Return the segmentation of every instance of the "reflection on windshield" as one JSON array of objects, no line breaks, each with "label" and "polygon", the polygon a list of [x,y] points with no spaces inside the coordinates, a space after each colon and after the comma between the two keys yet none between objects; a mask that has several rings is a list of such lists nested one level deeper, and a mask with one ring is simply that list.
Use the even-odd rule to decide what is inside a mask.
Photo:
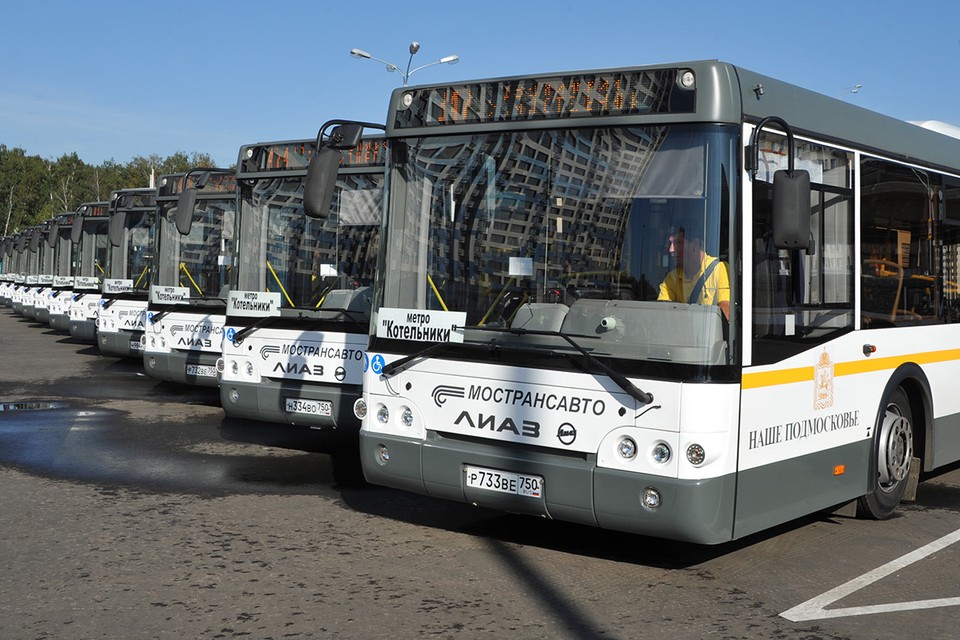
[{"label": "reflection on windshield", "polygon": [[244,186],[242,202],[242,240],[238,289],[281,293],[281,306],[310,309],[337,308],[354,308],[356,299],[363,298],[369,307],[369,288],[373,283],[379,246],[379,228],[382,205],[382,174],[353,174],[339,177],[333,208],[327,218],[307,218],[302,209],[302,177],[258,180],[253,187]]},{"label": "reflection on windshield", "polygon": [[160,285],[177,286],[189,289],[191,298],[222,298],[230,276],[230,258],[233,248],[235,216],[235,199],[199,199],[195,206],[190,233],[185,236],[180,234],[176,226],[176,204],[169,205],[162,218],[162,240],[161,245],[164,256],[162,263],[163,270]]},{"label": "reflection on windshield", "polygon": [[[468,326],[545,328],[598,339],[590,348],[622,357],[708,363],[726,362],[730,287],[728,239],[732,192],[729,183],[736,160],[735,129],[719,127],[662,127],[550,130],[483,136],[436,137],[407,140],[407,162],[397,168],[406,191],[393,194],[383,306],[466,312]],[[540,338],[526,337],[523,344],[534,344]]]}]

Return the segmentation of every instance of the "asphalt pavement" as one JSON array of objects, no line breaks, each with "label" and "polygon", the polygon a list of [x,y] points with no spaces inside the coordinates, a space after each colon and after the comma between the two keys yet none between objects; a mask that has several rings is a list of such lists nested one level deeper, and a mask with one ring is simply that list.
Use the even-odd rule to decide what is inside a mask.
[{"label": "asphalt pavement", "polygon": [[955,469],[921,482],[916,503],[904,505],[894,519],[877,523],[821,513],[736,543],[708,548],[479,509],[368,485],[360,473],[354,434],[324,434],[283,425],[224,420],[216,391],[157,382],[144,375],[140,361],[101,357],[95,345],[85,345],[0,307],[0,639],[169,638],[610,638],[848,640],[957,637],[960,626],[960,551],[960,473]]}]

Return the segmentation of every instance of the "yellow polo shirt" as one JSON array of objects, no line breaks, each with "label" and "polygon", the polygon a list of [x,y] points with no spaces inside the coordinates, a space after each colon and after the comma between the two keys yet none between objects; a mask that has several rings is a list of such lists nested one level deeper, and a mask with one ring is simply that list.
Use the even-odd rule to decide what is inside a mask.
[{"label": "yellow polo shirt", "polygon": [[[718,259],[705,254],[702,258],[699,270],[690,278],[685,277],[681,266],[667,274],[659,289],[658,300],[662,300],[686,303],[700,277],[711,263]],[[730,289],[728,273],[726,264],[720,261],[706,279],[698,297],[695,303],[707,305],[715,305],[721,302],[730,302]]]}]

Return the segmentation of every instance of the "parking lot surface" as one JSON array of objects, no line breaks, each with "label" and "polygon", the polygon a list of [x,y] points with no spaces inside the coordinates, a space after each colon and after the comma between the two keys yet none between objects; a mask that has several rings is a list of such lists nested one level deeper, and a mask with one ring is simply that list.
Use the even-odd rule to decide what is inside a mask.
[{"label": "parking lot surface", "polygon": [[960,474],[956,468],[920,483],[917,502],[904,505],[893,519],[877,523],[822,513],[736,543],[712,547],[690,545],[472,508],[368,485],[363,480],[351,434],[333,436],[287,426],[224,420],[216,390],[181,387],[147,378],[139,361],[102,357],[95,347],[0,310],[0,638],[522,638],[819,639],[954,638],[960,625]]}]

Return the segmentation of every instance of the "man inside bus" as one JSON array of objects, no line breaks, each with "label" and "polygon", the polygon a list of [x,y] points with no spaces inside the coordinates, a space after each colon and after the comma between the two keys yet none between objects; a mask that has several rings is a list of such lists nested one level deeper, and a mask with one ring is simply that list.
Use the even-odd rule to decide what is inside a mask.
[{"label": "man inside bus", "polygon": [[696,225],[683,224],[668,236],[668,252],[674,258],[675,268],[666,275],[659,288],[658,300],[713,305],[717,305],[724,314],[725,319],[729,320],[730,289],[728,272],[726,264],[718,258],[707,254],[703,247],[702,234],[696,230]]}]

